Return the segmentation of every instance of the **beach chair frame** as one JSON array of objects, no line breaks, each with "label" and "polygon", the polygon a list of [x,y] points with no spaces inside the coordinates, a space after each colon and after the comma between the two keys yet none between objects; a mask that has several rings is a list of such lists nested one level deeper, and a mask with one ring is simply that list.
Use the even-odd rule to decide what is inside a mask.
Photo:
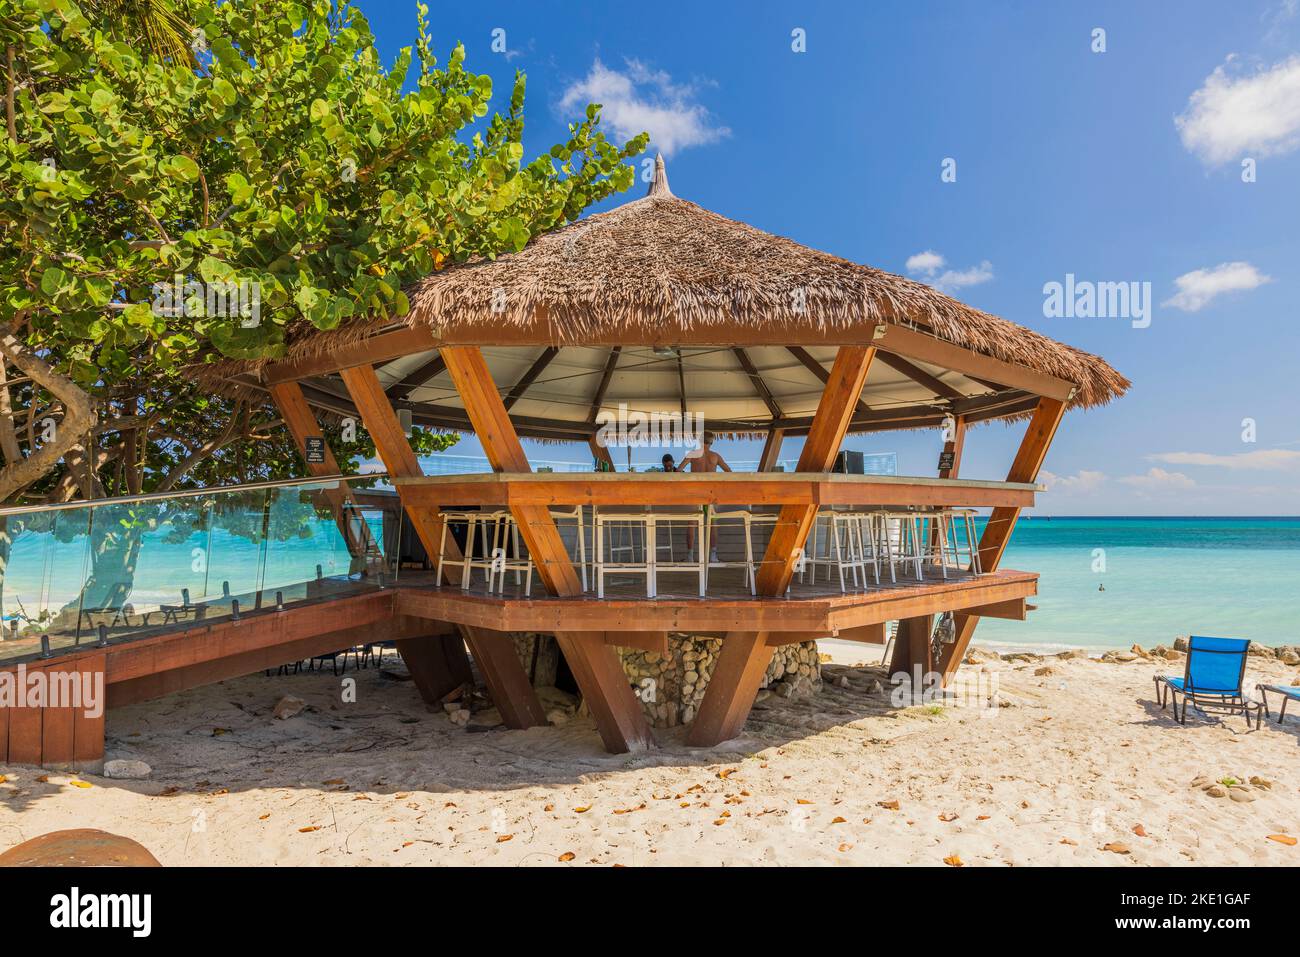
[{"label": "beach chair frame", "polygon": [[[1166,710],[1171,698],[1173,705],[1173,714],[1180,724],[1185,724],[1188,703],[1202,714],[1242,714],[1250,727],[1250,713],[1253,708],[1257,714],[1256,728],[1262,720],[1258,706],[1246,700],[1242,688],[1248,654],[1249,641],[1245,639],[1219,639],[1241,641],[1240,649],[1225,649],[1197,647],[1196,642],[1204,636],[1191,636],[1189,640],[1187,657],[1181,689],[1171,682],[1168,675],[1154,676],[1158,700],[1162,710]],[[1233,655],[1241,658],[1234,690],[1227,691],[1220,689],[1198,689],[1192,682],[1193,655]],[[1182,696],[1182,707],[1180,713],[1178,695]]]},{"label": "beach chair frame", "polygon": [[1269,684],[1257,684],[1256,688],[1259,693],[1261,706],[1263,714],[1259,720],[1262,725],[1262,716],[1271,716],[1268,708],[1267,693],[1271,691],[1280,695],[1281,701],[1277,722],[1280,726],[1283,722],[1288,702],[1300,695],[1300,687],[1292,686],[1284,686]]}]

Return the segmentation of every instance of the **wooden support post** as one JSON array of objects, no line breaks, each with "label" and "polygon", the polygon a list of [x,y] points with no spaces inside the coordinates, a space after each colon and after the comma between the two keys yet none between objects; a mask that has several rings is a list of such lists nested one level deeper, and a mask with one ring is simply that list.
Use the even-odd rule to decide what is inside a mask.
[{"label": "wooden support post", "polygon": [[595,460],[602,462],[607,466],[609,471],[614,471],[615,467],[610,453],[608,447],[600,444],[594,435],[589,440],[589,447]]},{"label": "wooden support post", "polygon": [[784,435],[784,429],[772,428],[768,432],[759,461],[758,472],[773,472],[778,462]]},{"label": "wooden support post", "polygon": [[946,440],[943,449],[944,458],[951,455],[952,463],[950,468],[939,468],[938,477],[946,479],[959,477],[960,466],[966,433],[967,421],[965,416],[955,416],[954,421],[952,436]]},{"label": "wooden support post", "polygon": [[[855,405],[863,389],[875,352],[873,347],[845,346],[839,349],[808,433],[797,467],[798,472],[828,472],[832,467],[852,417]],[[776,596],[784,593],[790,582],[799,552],[803,548],[817,512],[815,505],[783,506],[756,581],[759,595]]]},{"label": "wooden support post", "polygon": [[[314,475],[331,476],[340,474],[339,466],[323,435],[318,422],[298,382],[285,382],[269,386],[269,393],[305,462],[308,472]],[[363,521],[350,521],[349,507],[355,503],[350,488],[343,482],[337,488],[325,490],[324,496],[330,505],[341,533],[358,570],[364,570],[365,557],[371,546],[368,527]],[[323,460],[315,463],[307,457],[307,442],[309,438],[320,439],[323,446]]]},{"label": "wooden support post", "polygon": [[[940,466],[938,470],[938,478],[953,479],[958,478],[966,431],[967,421],[965,416],[955,416],[952,435],[945,441],[941,455]],[[940,531],[937,523],[931,523],[930,536],[930,553],[936,553]],[[950,455],[952,460],[949,468],[943,468],[943,462]]]},{"label": "wooden support post", "polygon": [[[395,644],[423,701],[431,707],[440,708],[443,698],[457,688],[473,680],[461,635],[457,632],[450,634],[436,634],[397,640]],[[505,648],[513,652],[513,646],[506,643]]]},{"label": "wooden support post", "polygon": [[[694,746],[712,746],[736,736],[742,729],[773,652],[766,632],[732,632],[724,639],[722,649],[687,741]],[[796,469],[800,472],[829,472],[855,411],[875,353],[874,347],[844,346],[839,349],[811,425]],[[759,596],[778,596],[785,592],[816,516],[817,504],[783,506],[756,578],[756,589]]]},{"label": "wooden support post", "polygon": [[919,697],[925,677],[934,671],[931,649],[931,641],[934,630],[934,615],[924,615],[900,620],[889,670],[889,675],[907,674],[912,684],[914,703],[919,703]]},{"label": "wooden support post", "polygon": [[[617,753],[654,747],[654,739],[637,698],[633,693],[614,647],[605,644],[602,632],[556,632],[556,639],[591,711],[606,750]],[[480,350],[473,346],[444,348],[441,352],[477,436],[494,471],[531,473],[531,468]],[[564,597],[581,595],[581,585],[548,507],[540,505],[514,505],[510,509],[540,579],[551,594]]]},{"label": "wooden support post", "polygon": [[[546,724],[545,712],[508,638],[485,629],[462,627],[460,632],[479,666],[494,703],[508,727],[523,728]],[[373,368],[367,365],[343,370],[341,375],[390,475],[402,477],[421,476],[422,470]],[[412,506],[407,512],[427,554],[436,560],[440,548],[442,519],[438,509],[428,506]]]},{"label": "wooden support post", "polygon": [[[1036,481],[1048,450],[1065,412],[1066,400],[1043,397],[1039,401],[1008,474],[1007,481],[1028,483]],[[993,510],[979,543],[981,570],[986,573],[996,570],[1009,542],[1021,509],[1017,507],[1000,507]],[[955,640],[944,647],[938,666],[945,684],[951,679],[965,654],[979,620],[979,616],[959,613],[954,616]]]}]

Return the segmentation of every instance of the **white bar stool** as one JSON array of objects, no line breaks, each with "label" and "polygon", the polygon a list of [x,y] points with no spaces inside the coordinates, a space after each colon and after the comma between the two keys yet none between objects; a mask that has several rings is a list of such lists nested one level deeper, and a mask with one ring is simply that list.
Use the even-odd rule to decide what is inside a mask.
[{"label": "white bar stool", "polygon": [[[978,538],[975,521],[976,515],[974,509],[943,509],[933,513],[932,520],[936,522],[943,541],[939,542],[937,548],[933,548],[935,535],[930,536],[933,551],[937,551],[939,562],[944,562],[945,553],[951,555],[953,565],[959,569],[965,567],[977,575],[982,574],[979,555]],[[967,562],[962,562],[963,551]]]},{"label": "white bar stool", "polygon": [[[805,572],[811,585],[816,583],[818,566],[825,566],[829,580],[833,569],[837,575],[841,593],[847,592],[844,570],[849,569],[855,589],[865,585],[865,570],[855,551],[854,516],[849,510],[830,508],[819,511],[814,520],[813,527],[806,545],[805,560]],[[863,581],[859,580],[859,570],[863,570]]]},{"label": "white bar stool", "polygon": [[911,511],[886,511],[879,512],[877,517],[878,548],[883,551],[890,573],[891,583],[897,583],[897,566],[910,564],[918,581],[924,580],[923,561],[924,547],[918,514]]},{"label": "white bar stool", "polygon": [[[595,509],[593,518],[594,532],[594,570],[598,598],[605,598],[605,576],[612,574],[645,575],[647,598],[656,596],[656,587],[654,558],[656,550],[654,517],[648,509],[637,511],[609,511]],[[639,561],[636,538],[639,530],[641,540]],[[627,556],[622,560],[617,558],[619,554]]]},{"label": "white bar stool", "polygon": [[956,565],[955,546],[951,537],[951,525],[949,512],[942,509],[915,512],[920,540],[920,552],[923,566],[937,566],[944,580],[948,579],[948,558],[951,550],[953,557],[953,564]]},{"label": "white bar stool", "polygon": [[876,510],[855,510],[850,513],[852,547],[854,551],[854,563],[861,570],[864,589],[866,585],[866,573],[869,565],[874,579],[874,584],[879,585],[881,581],[880,554],[880,539],[878,533],[878,525],[881,520],[881,513]]},{"label": "white bar stool", "polygon": [[[501,522],[509,513],[503,510],[442,510],[440,514],[443,521],[436,572],[437,582],[442,583],[444,566],[449,565],[459,566],[461,570],[461,589],[470,588],[473,568],[482,568],[485,573],[485,579],[490,591],[492,584],[492,552],[497,546]],[[446,558],[446,547],[449,525],[454,522],[465,524],[467,529],[464,552],[460,560]],[[475,546],[476,532],[481,542],[481,555],[475,558]]]},{"label": "white bar stool", "polygon": [[[770,523],[774,525],[777,517],[775,514],[755,513],[752,509],[740,507],[722,509],[710,508],[708,520],[708,545],[710,558],[707,568],[744,568],[746,573],[746,583],[752,596],[756,594],[756,571],[755,567],[752,530],[755,523]],[[716,538],[721,531],[720,525],[733,524],[739,526],[743,534],[743,560],[737,561],[711,558],[716,548]]]},{"label": "white bar stool", "polygon": [[583,591],[587,591],[589,587],[585,524],[583,506],[576,505],[571,508],[553,508],[549,510],[552,518],[558,522],[565,521],[574,521],[576,526],[576,547]]},{"label": "white bar stool", "polygon": [[[709,563],[709,553],[705,548],[713,543],[706,541],[706,527],[705,510],[699,506],[657,508],[650,513],[654,546],[651,558],[656,593],[659,574],[663,572],[691,573],[698,577],[698,597],[705,598]],[[677,560],[673,531],[679,528],[690,529],[696,543],[695,558],[691,557],[689,549],[685,560]],[[669,552],[667,562],[661,557],[665,549]]]},{"label": "white bar stool", "polygon": [[[534,563],[530,555],[525,553],[517,522],[512,512],[504,511],[497,522],[493,542],[493,547],[490,555],[488,593],[504,594],[505,573],[513,571],[515,575],[515,585],[519,586],[523,577],[526,598],[531,596],[531,584],[534,571]],[[506,544],[512,545],[512,554],[507,555]]]}]

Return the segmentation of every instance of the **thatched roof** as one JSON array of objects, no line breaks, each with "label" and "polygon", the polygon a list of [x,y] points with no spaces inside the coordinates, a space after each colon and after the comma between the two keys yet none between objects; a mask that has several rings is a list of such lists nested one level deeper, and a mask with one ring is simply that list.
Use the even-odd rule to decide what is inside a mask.
[{"label": "thatched roof", "polygon": [[[818,251],[718,215],[672,194],[661,157],[647,196],[535,238],[519,253],[454,266],[416,282],[407,290],[413,308],[401,322],[430,330],[434,343],[483,345],[503,395],[554,347],[563,347],[530,379],[511,413],[526,421],[520,432],[542,434],[545,419],[572,429],[589,421],[594,398],[608,406],[625,399],[675,410],[684,388],[693,408],[740,429],[746,422],[761,430],[775,413],[755,385],[755,371],[785,415],[811,413],[820,385],[807,357],[827,367],[835,350],[826,343],[870,342],[876,324],[903,326],[978,353],[1077,384],[1071,405],[1099,406],[1123,394],[1130,382],[1104,360],[957,301],[919,282]],[[956,399],[990,398],[983,418],[1023,416],[1026,403],[995,402],[997,385],[918,362],[922,376],[907,375],[877,362],[862,398],[871,409],[949,405]],[[459,399],[429,353],[396,359],[380,372],[393,384],[395,397],[414,408],[454,409]],[[290,359],[322,354],[394,325],[391,319],[365,318],[340,329],[295,336],[289,347]],[[597,384],[613,345],[625,350],[618,372],[601,393]],[[222,375],[255,371],[260,363],[222,363]],[[644,373],[634,384],[621,381],[629,364]],[[885,427],[914,427],[920,419],[910,414]],[[801,358],[783,347],[805,347]],[[748,353],[738,364],[735,346]],[[638,347],[645,361],[631,361]]]}]

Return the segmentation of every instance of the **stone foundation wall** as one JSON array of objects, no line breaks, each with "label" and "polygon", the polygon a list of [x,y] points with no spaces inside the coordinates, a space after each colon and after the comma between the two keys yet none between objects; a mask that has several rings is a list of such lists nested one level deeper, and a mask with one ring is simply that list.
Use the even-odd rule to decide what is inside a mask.
[{"label": "stone foundation wall", "polygon": [[[670,632],[668,655],[627,648],[618,648],[624,669],[652,727],[672,727],[690,723],[694,719],[721,649],[722,640]],[[775,649],[761,686],[784,698],[812,694],[822,682],[816,642],[780,646]],[[531,673],[535,646],[539,640],[535,684],[540,687],[554,684],[560,651],[550,635],[517,634],[513,637],[517,653],[526,671]]]},{"label": "stone foundation wall", "polygon": [[[630,649],[619,649],[625,672],[641,700],[647,718],[653,727],[671,727],[691,723],[698,710],[721,648],[722,640],[682,634],[669,634],[669,655]],[[815,642],[782,646],[775,649],[761,686],[786,696],[811,694],[822,681]]]}]

